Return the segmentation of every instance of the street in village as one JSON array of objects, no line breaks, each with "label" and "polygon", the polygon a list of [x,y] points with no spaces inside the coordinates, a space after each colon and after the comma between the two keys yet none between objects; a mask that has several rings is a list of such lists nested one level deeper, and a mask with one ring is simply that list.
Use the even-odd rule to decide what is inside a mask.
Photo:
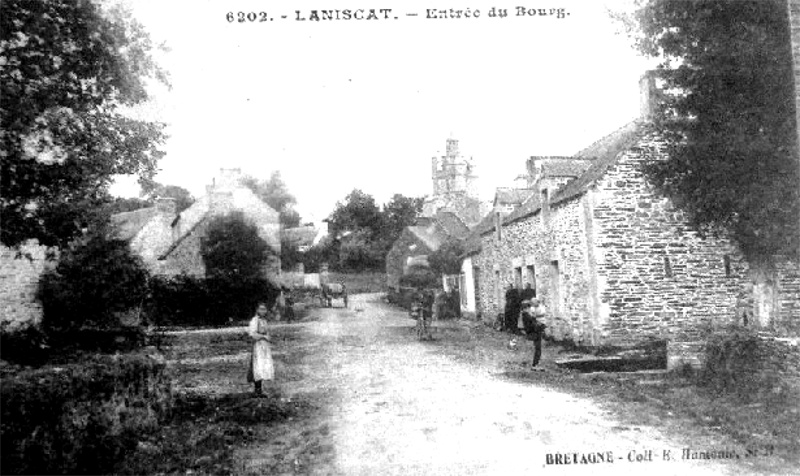
[{"label": "street in village", "polygon": [[[404,311],[383,302],[381,295],[354,295],[349,308],[314,309],[299,323],[277,323],[274,327],[277,382],[266,398],[252,397],[244,376],[249,355],[244,338],[238,350],[200,359],[204,344],[171,357],[178,371],[176,390],[181,393],[231,397],[265,406],[271,398],[305,405],[306,413],[261,428],[265,438],[234,450],[234,470],[240,474],[299,474],[392,475],[430,474],[475,475],[570,474],[788,474],[776,459],[749,459],[683,460],[682,451],[726,450],[736,448],[722,438],[686,425],[627,416],[616,406],[548,388],[547,380],[561,372],[553,363],[558,347],[545,346],[543,372],[532,372],[521,365],[530,355],[529,342],[514,350],[502,345],[509,337],[491,330],[494,337],[476,345],[455,343],[474,324],[466,321],[437,321],[432,342],[417,342],[412,321]],[[195,335],[214,343],[244,332],[243,328],[179,332],[177,337]],[[537,380],[525,378],[535,373]]]}]

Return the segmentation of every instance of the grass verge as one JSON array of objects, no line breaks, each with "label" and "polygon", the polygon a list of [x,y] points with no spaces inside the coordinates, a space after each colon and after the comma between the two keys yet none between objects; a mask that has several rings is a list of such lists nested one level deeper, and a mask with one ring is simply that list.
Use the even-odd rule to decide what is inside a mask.
[{"label": "grass verge", "polygon": [[[325,431],[318,426],[326,397],[312,389],[299,388],[296,384],[303,381],[313,355],[313,349],[300,343],[306,341],[301,326],[275,326],[273,333],[276,342],[273,351],[278,379],[261,397],[254,396],[250,386],[244,381],[250,341],[242,333],[188,333],[174,336],[167,352],[176,376],[174,385],[177,394],[170,418],[156,433],[139,441],[136,448],[117,467],[115,473],[129,475],[184,474],[305,474],[317,464],[327,464],[331,461],[333,449],[324,443]],[[260,458],[255,467],[251,464],[254,458],[242,453],[242,449],[249,449]]]}]

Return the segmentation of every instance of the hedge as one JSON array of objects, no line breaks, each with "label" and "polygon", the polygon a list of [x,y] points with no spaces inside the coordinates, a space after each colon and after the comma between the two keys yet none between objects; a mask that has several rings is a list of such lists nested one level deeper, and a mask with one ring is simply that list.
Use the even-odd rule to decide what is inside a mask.
[{"label": "hedge", "polygon": [[136,446],[139,436],[157,429],[171,408],[172,398],[170,381],[164,360],[158,354],[150,353],[96,356],[82,362],[3,375],[0,405],[2,424],[0,428],[0,446],[3,474],[97,474],[110,472],[126,452]]}]

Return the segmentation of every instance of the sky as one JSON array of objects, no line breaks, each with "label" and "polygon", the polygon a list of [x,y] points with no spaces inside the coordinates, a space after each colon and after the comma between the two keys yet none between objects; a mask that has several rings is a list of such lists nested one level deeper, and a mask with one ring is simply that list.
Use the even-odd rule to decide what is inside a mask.
[{"label": "sky", "polygon": [[[137,117],[167,123],[167,140],[156,181],[185,187],[199,198],[220,168],[239,167],[245,173],[264,179],[279,169],[305,222],[323,220],[350,191],[357,187],[384,204],[396,193],[412,196],[431,195],[431,157],[443,155],[447,138],[458,138],[462,154],[473,157],[481,199],[490,200],[496,187],[513,185],[514,178],[524,172],[525,159],[533,155],[571,155],[639,116],[638,79],[651,62],[639,57],[606,10],[628,9],[630,1],[566,0],[536,1],[527,7],[546,8],[548,15],[517,16],[518,2],[479,0],[472,2],[409,0],[379,3],[354,0],[261,0],[126,0],[135,18],[142,23],[155,43],[163,43],[170,49],[154,56],[170,75],[171,89],[153,82],[150,101],[133,111]],[[391,9],[388,20],[297,21],[297,17],[310,18],[312,9]],[[427,9],[463,9],[480,10],[479,18],[427,18]],[[139,190],[131,180],[120,180],[111,190],[119,196],[136,196]],[[256,12],[256,22],[237,22],[239,12]],[[506,18],[488,16],[492,7],[509,11]],[[259,22],[262,10],[271,21]],[[563,7],[565,15],[549,14]],[[234,21],[225,18],[231,11]]]}]

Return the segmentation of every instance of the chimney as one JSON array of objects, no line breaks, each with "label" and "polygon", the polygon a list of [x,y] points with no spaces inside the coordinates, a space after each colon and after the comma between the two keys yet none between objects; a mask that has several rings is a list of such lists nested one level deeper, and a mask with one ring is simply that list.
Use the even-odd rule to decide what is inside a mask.
[{"label": "chimney", "polygon": [[158,214],[169,217],[173,217],[177,214],[177,210],[176,203],[174,198],[166,197],[159,197],[156,202],[156,209]]},{"label": "chimney", "polygon": [[657,71],[653,70],[649,70],[643,74],[639,81],[640,91],[640,115],[642,120],[652,120],[656,114],[660,99],[661,93],[657,83]]},{"label": "chimney", "polygon": [[217,188],[222,188],[229,189],[236,188],[239,186],[242,174],[241,169],[239,168],[221,168],[220,171],[219,180],[216,184]]},{"label": "chimney", "polygon": [[527,177],[527,188],[534,188],[535,183],[538,181],[542,173],[542,167],[543,157],[537,156],[532,156],[526,161]]}]

